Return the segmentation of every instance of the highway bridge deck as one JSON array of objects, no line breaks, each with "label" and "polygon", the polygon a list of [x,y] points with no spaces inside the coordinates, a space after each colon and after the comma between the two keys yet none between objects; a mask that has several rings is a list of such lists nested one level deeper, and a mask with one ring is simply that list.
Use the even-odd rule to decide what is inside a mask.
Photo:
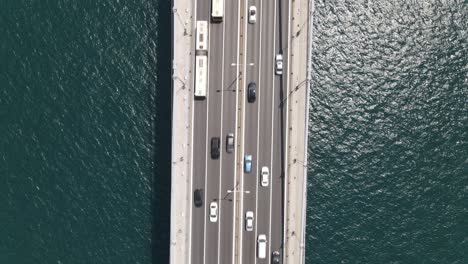
[{"label": "highway bridge deck", "polygon": [[[307,177],[308,85],[306,77],[310,11],[309,0],[286,1],[248,0],[234,1],[212,0],[173,0],[173,85],[172,183],[171,206],[171,263],[271,263],[273,251],[279,253],[279,263],[304,263],[305,189]],[[196,34],[196,21],[208,21],[208,47],[206,53],[195,52]],[[207,87],[196,87],[194,66],[196,56],[207,56]],[[212,1],[222,1],[225,10],[222,21],[212,21]],[[260,258],[256,241],[261,233],[267,236],[266,258]],[[247,231],[245,217],[247,211],[254,212],[253,231]],[[235,147],[233,153],[226,150],[227,134],[234,134]],[[201,207],[196,205],[194,193],[196,189],[203,190]],[[262,183],[261,168],[268,167],[268,184]],[[211,144],[212,138],[220,138],[219,156]],[[255,83],[255,99],[250,101],[248,86]],[[195,97],[193,91],[197,89],[206,89],[206,97]],[[277,65],[276,54],[283,54],[281,73]],[[251,169],[246,169],[246,155],[252,155]],[[249,13],[253,5],[256,9],[254,22],[253,14]]]}]

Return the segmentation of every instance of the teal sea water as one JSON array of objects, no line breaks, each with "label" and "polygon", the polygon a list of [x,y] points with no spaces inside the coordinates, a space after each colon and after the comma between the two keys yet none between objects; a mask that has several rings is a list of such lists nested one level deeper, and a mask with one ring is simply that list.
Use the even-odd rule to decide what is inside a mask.
[{"label": "teal sea water", "polygon": [[3,1],[0,10],[1,51],[0,56],[0,263],[152,263],[154,251],[160,259],[169,259],[169,209],[170,193],[168,187],[162,188],[158,184],[170,185],[170,118],[170,44],[167,40],[170,33],[170,4],[164,1]]},{"label": "teal sea water", "polygon": [[[0,263],[167,263],[169,254],[170,156],[170,1],[7,1],[1,3],[0,18]],[[467,114],[468,83],[467,6],[463,1],[334,1],[315,2],[309,152],[308,218],[306,245],[306,263],[468,263],[466,194],[468,181]]]},{"label": "teal sea water", "polygon": [[334,1],[315,1],[313,48],[313,79],[311,93],[309,156],[307,237],[306,241],[307,263],[468,263],[468,188],[468,34],[468,7],[466,1],[372,1],[366,0]]}]

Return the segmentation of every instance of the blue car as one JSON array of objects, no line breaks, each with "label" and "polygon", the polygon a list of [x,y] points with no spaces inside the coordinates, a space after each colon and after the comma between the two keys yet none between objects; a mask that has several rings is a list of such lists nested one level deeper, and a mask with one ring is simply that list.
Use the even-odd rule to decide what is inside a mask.
[{"label": "blue car", "polygon": [[245,154],[244,163],[244,169],[246,173],[250,173],[252,169],[252,155],[247,154],[246,156]]}]

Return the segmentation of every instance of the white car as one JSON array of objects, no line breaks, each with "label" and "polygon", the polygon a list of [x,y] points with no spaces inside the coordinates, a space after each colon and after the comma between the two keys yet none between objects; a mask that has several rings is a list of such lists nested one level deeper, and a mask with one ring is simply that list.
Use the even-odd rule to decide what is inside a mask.
[{"label": "white car", "polygon": [[218,207],[216,202],[211,202],[210,205],[210,221],[213,222],[217,222],[218,216],[217,217],[218,213]]},{"label": "white car", "polygon": [[245,225],[246,231],[252,231],[253,229],[254,213],[251,211],[247,211],[245,215]]},{"label": "white car", "polygon": [[282,75],[283,71],[283,58],[282,54],[277,54],[275,60],[276,64],[274,65],[276,66],[275,69],[275,73],[278,75]]},{"label": "white car", "polygon": [[261,170],[261,185],[264,187],[268,186],[269,182],[269,171],[268,167],[264,166],[263,166]]},{"label": "white car", "polygon": [[249,23],[253,24],[256,23],[256,19],[257,11],[255,6],[250,6],[249,9],[249,20],[248,18]]}]

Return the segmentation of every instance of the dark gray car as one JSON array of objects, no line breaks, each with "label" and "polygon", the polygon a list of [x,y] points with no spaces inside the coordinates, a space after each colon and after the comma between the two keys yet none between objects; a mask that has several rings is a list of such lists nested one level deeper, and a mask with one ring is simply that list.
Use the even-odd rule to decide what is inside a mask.
[{"label": "dark gray car", "polygon": [[256,86],[255,82],[250,82],[248,86],[248,89],[247,94],[248,98],[247,98],[249,103],[251,103],[255,102],[256,98]]},{"label": "dark gray car", "polygon": [[229,133],[226,138],[226,149],[227,153],[232,153],[234,149],[234,135],[233,133]]},{"label": "dark gray car", "polygon": [[220,138],[218,137],[213,137],[211,140],[211,155],[212,159],[218,159],[220,154]]},{"label": "dark gray car", "polygon": [[203,189],[196,189],[194,192],[194,203],[196,207],[201,207],[203,203]]}]

